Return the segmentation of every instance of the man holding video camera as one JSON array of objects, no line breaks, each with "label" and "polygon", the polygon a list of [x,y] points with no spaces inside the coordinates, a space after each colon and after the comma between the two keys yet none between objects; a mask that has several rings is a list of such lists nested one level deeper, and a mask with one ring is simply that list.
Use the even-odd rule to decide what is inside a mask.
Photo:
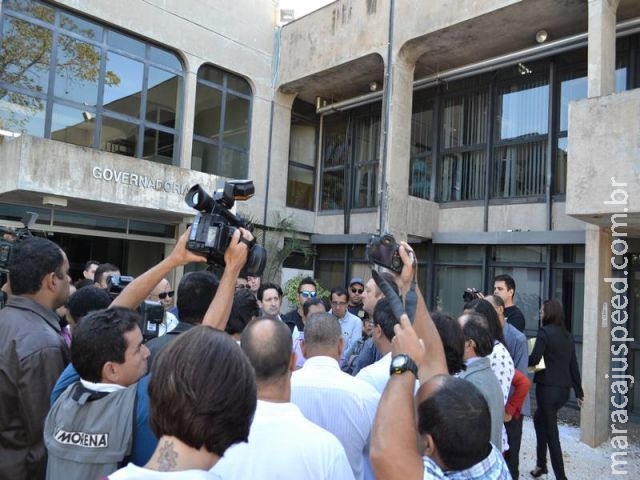
[{"label": "man holding video camera", "polygon": [[58,377],[70,359],[69,350],[61,334],[60,322],[54,311],[68,300],[70,286],[69,263],[65,254],[56,243],[38,237],[25,237],[13,244],[8,266],[11,292],[5,308],[0,311],[0,428],[0,479],[30,480],[43,478],[46,462],[43,434],[44,419],[49,408],[49,395]]}]

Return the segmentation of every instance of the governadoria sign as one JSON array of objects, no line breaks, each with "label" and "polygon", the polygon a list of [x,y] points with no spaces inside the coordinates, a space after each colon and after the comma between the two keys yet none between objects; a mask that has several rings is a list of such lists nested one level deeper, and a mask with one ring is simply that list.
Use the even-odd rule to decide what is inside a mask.
[{"label": "governadoria sign", "polygon": [[188,184],[183,184],[165,179],[152,177],[131,172],[106,167],[94,166],[92,170],[92,175],[95,179],[107,182],[111,182],[133,186],[145,189],[152,189],[158,191],[162,191],[166,193],[173,193],[184,196],[191,186]]}]

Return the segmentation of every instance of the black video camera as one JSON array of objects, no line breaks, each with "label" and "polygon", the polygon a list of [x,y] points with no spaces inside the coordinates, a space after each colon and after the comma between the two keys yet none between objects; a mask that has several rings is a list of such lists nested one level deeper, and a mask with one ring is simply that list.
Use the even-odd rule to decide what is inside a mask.
[{"label": "black video camera", "polygon": [[374,263],[398,273],[402,272],[403,263],[399,253],[400,244],[396,243],[394,236],[390,234],[384,234],[382,235],[372,235],[369,240],[366,250],[366,257],[369,263]]},{"label": "black video camera", "polygon": [[[149,300],[145,300],[138,306],[137,311],[140,316],[139,326],[143,336],[143,340],[145,343],[150,340],[159,336],[159,327],[164,321],[165,312],[164,308],[160,302],[156,302]],[[112,298],[116,298],[129,283],[135,279],[131,276],[125,276],[109,275],[107,278],[107,291]]]},{"label": "black video camera", "polygon": [[468,303],[475,299],[480,298],[479,293],[480,293],[478,289],[474,288],[466,288],[463,294],[463,299],[465,303]]},{"label": "black video camera", "polygon": [[[12,253],[15,243],[25,238],[32,236],[31,229],[35,223],[38,217],[38,214],[33,212],[26,212],[22,220],[24,227],[13,230],[4,227],[0,227],[0,272],[8,272]],[[4,235],[14,237],[10,240],[4,239]]]},{"label": "black video camera", "polygon": [[[233,206],[236,200],[245,200],[253,196],[255,190],[252,180],[235,180],[226,182],[223,187],[215,191],[213,196],[209,196],[200,185],[193,186],[186,194],[185,203],[199,212],[192,225],[187,247],[192,252],[205,255],[209,264],[220,267],[225,267],[224,254],[236,229],[243,228],[252,231],[252,226],[242,218],[233,214],[230,210]],[[247,242],[249,249],[247,260],[240,276],[261,276],[266,265],[266,251],[254,241]]]}]

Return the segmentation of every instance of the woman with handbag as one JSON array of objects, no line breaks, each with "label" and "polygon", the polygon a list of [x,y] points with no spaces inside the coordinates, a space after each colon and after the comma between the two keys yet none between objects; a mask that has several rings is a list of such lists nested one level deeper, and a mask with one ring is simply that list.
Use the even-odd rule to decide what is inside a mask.
[{"label": "woman with handbag", "polygon": [[574,388],[579,408],[585,399],[581,384],[581,378],[577,362],[573,335],[566,330],[564,310],[561,304],[555,300],[548,300],[543,303],[541,310],[542,325],[537,334],[535,345],[529,359],[529,366],[536,366],[543,357],[546,368],[535,373],[536,394],[537,408],[534,415],[534,422],[537,444],[537,467],[529,473],[535,478],[547,473],[546,451],[548,446],[552,465],[556,479],[561,480],[566,479],[557,423],[557,412],[568,402],[570,389]]}]

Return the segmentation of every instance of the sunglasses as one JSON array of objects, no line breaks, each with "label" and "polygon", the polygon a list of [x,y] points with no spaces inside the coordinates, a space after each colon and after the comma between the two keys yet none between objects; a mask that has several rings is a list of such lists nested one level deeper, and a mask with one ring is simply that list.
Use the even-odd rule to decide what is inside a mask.
[{"label": "sunglasses", "polygon": [[362,294],[364,290],[362,289],[355,288],[351,288],[351,292],[355,294]]},{"label": "sunglasses", "polygon": [[242,289],[249,289],[251,288],[250,285],[246,284],[244,285],[236,285],[235,289],[237,290]]},{"label": "sunglasses", "polygon": [[173,297],[175,292],[174,291],[171,291],[167,292],[163,292],[159,294],[158,293],[158,298],[162,300],[163,300],[167,297],[171,298]]},{"label": "sunglasses", "polygon": [[311,291],[299,291],[298,293],[305,298],[315,298],[317,294],[317,292]]}]

